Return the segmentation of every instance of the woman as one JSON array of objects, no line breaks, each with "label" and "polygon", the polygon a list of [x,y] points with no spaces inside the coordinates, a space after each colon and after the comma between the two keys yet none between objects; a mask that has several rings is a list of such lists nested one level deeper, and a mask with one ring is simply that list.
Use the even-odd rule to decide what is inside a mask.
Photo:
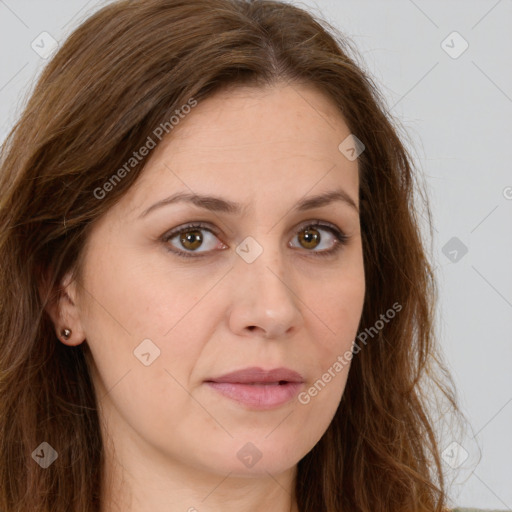
[{"label": "woman", "polygon": [[124,0],[105,6],[75,31],[45,69],[22,116],[3,146],[0,182],[1,330],[0,509],[6,511],[261,511],[442,511],[448,507],[440,450],[427,400],[434,397],[430,382],[459,414],[452,382],[441,361],[433,332],[435,280],[422,243],[413,197],[416,188],[412,162],[387,115],[377,88],[349,55],[350,43],[303,10],[275,1],[212,0]]}]

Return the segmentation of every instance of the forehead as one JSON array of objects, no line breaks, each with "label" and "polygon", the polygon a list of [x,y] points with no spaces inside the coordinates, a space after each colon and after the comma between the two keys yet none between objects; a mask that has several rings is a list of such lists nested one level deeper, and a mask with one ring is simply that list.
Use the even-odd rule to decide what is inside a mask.
[{"label": "forehead", "polygon": [[155,153],[155,158],[170,145],[174,154],[182,152],[193,152],[199,156],[206,153],[213,157],[230,154],[242,157],[257,155],[261,160],[266,156],[262,149],[271,145],[279,149],[291,151],[282,155],[287,157],[300,156],[304,149],[313,156],[317,153],[329,153],[337,156],[339,144],[350,132],[338,108],[332,100],[311,85],[296,85],[278,85],[264,88],[246,87],[223,90],[201,102],[174,127]]},{"label": "forehead", "polygon": [[243,198],[256,200],[279,199],[287,195],[301,197],[310,192],[317,193],[340,184],[353,192],[358,188],[358,161],[350,161],[339,150],[339,144],[350,135],[350,131],[335,104],[313,87],[300,85],[263,88],[239,88],[222,91],[199,103],[186,116],[182,116],[179,122],[153,151],[132,195],[131,206],[136,208],[144,202],[144,197],[154,198],[179,191],[204,194],[215,191],[215,195],[228,196],[241,203],[246,202]]}]

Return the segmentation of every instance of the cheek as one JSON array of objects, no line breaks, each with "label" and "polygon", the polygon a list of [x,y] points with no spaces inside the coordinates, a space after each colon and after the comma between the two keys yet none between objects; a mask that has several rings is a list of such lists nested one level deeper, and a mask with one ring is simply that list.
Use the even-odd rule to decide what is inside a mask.
[{"label": "cheek", "polygon": [[191,291],[190,281],[192,277],[174,267],[166,266],[163,257],[151,258],[141,252],[130,251],[129,246],[120,246],[115,250],[101,253],[96,252],[88,263],[88,271],[85,287],[90,292],[86,300],[91,304],[89,308],[91,328],[98,323],[111,330],[119,331],[134,338],[147,337],[162,337],[167,333],[184,317],[194,301],[200,300],[195,286]]},{"label": "cheek", "polygon": [[[176,383],[166,370],[184,384],[202,349],[202,336],[193,335],[193,326],[200,324],[207,328],[208,311],[202,310],[208,302],[199,300],[207,291],[207,284],[192,286],[190,272],[180,271],[172,272],[160,262],[143,262],[141,257],[118,250],[117,254],[103,254],[89,260],[87,277],[84,286],[88,292],[84,296],[86,314],[83,318],[88,342],[103,385],[107,390],[122,377],[126,388],[126,395],[135,399],[143,388],[153,397],[164,396],[168,404],[173,402],[166,394]],[[160,408],[156,401],[155,410]],[[129,371],[127,378],[123,377]]]},{"label": "cheek", "polygon": [[315,305],[314,313],[321,319],[315,322],[318,332],[313,334],[313,341],[310,361],[316,360],[314,365],[315,369],[313,379],[298,398],[299,405],[304,409],[304,413],[312,422],[314,417],[319,429],[311,431],[312,439],[316,435],[320,436],[330,423],[337,409],[345,388],[353,357],[358,357],[352,353],[353,343],[356,337],[363,307],[365,291],[364,276],[362,272],[356,272],[349,277],[342,278],[337,282],[330,281],[328,285],[324,285],[318,293],[311,296],[311,303]]},{"label": "cheek", "polygon": [[313,293],[309,292],[307,302],[310,306],[313,314],[319,318],[318,325],[325,329],[326,336],[322,338],[331,350],[343,348],[355,338],[362,313],[365,295],[365,285],[364,272],[362,266],[347,268],[346,272],[335,274],[323,280]]},{"label": "cheek", "polygon": [[200,297],[184,280],[177,279],[168,270],[145,264],[118,253],[117,257],[98,257],[89,261],[89,271],[84,282],[85,293],[82,301],[84,326],[94,363],[95,382],[99,397],[105,397],[103,414],[108,416],[112,428],[118,428],[120,420],[129,423],[144,437],[151,439],[170,428],[178,428],[183,416],[175,413],[190,410],[193,406],[182,386],[188,387],[188,376],[201,348],[190,335],[190,326],[186,323],[187,314]]},{"label": "cheek", "polygon": [[310,295],[311,304],[314,305],[313,315],[319,318],[313,322],[318,332],[312,334],[313,343],[312,347],[311,360],[316,359],[315,370],[313,380],[299,399],[300,403],[326,424],[332,419],[343,393],[352,361],[352,346],[356,337],[364,303],[365,289],[364,275],[361,265],[358,269],[352,268],[353,272],[344,274],[340,273],[335,281],[330,280],[318,289],[317,293]]}]

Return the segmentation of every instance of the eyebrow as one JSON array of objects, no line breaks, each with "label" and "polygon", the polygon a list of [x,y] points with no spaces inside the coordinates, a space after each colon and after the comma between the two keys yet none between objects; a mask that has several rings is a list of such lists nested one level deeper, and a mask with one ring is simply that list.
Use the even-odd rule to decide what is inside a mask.
[{"label": "eyebrow", "polygon": [[[234,215],[243,215],[247,208],[238,203],[226,200],[216,196],[179,192],[158,202],[143,211],[139,218],[145,217],[151,212],[159,208],[181,202],[187,202],[206,210]],[[296,212],[300,212],[322,207],[330,204],[334,202],[342,202],[348,205],[352,208],[359,214],[359,210],[354,200],[342,189],[327,192],[300,200],[292,210]]]}]

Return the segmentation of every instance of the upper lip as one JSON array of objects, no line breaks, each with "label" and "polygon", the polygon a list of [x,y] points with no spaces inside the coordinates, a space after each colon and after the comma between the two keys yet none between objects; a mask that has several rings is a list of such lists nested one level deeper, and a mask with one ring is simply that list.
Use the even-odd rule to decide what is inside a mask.
[{"label": "upper lip", "polygon": [[216,378],[209,379],[205,382],[230,383],[252,383],[256,384],[261,383],[272,383],[287,382],[300,383],[304,382],[303,377],[297,372],[287,368],[282,367],[269,370],[265,370],[259,367],[251,367],[232,372]]}]

